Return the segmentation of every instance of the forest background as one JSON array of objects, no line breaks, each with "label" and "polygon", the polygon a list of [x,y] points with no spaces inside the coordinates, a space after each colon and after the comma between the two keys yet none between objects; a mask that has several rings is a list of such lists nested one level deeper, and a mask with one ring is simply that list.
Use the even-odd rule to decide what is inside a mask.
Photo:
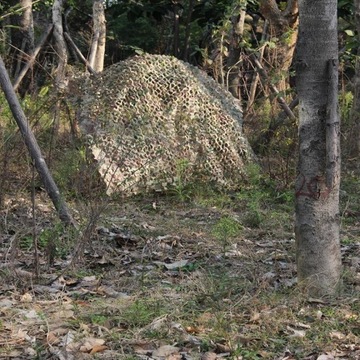
[{"label": "forest background", "polygon": [[[19,303],[22,311],[30,311],[42,301],[27,279],[40,278],[61,273],[59,292],[69,294],[69,313],[62,319],[66,325],[37,332],[30,317],[26,334],[12,331],[7,341],[9,352],[25,351],[40,357],[47,353],[80,351],[85,356],[92,351],[107,356],[139,357],[159,351],[164,344],[171,344],[170,356],[221,356],[251,359],[264,358],[312,358],[343,356],[356,359],[359,350],[355,345],[359,335],[358,300],[354,295],[358,289],[358,221],[360,210],[357,199],[360,146],[359,96],[360,92],[358,21],[360,1],[338,1],[340,76],[339,100],[342,124],[343,183],[342,210],[342,249],[347,267],[345,272],[346,296],[342,306],[322,301],[295,300],[292,241],[293,188],[296,171],[298,121],[295,67],[298,18],[297,2],[212,0],[166,1],[22,1],[1,2],[1,55],[18,92],[24,110],[57,183],[65,197],[77,209],[82,231],[74,233],[54,220],[51,207],[46,203],[41,183],[37,177],[4,98],[0,123],[1,140],[0,204],[2,210],[3,258],[13,263],[2,275],[13,285],[3,291],[4,296],[12,293],[12,304],[7,311]],[[249,167],[250,179],[242,191],[235,195],[215,192],[181,184],[171,190],[168,199],[145,197],[126,204],[121,210],[111,202],[110,208],[124,215],[111,224],[108,199],[100,204],[97,179],[88,169],[90,160],[78,139],[73,107],[66,101],[67,80],[86,69],[71,40],[88,61],[87,67],[96,71],[134,55],[146,53],[171,55],[201,68],[241,101],[244,114],[244,130],[262,166]],[[98,296],[120,298],[112,315],[105,300],[95,305],[102,310],[86,311],[73,302],[74,297],[83,295],[88,305],[98,301]],[[158,284],[162,282],[180,291],[182,300],[177,305],[178,313],[172,317],[166,301],[170,295]],[[102,232],[122,250],[115,255],[94,242],[94,232],[98,241]],[[185,221],[196,218],[197,236],[189,231],[195,224],[186,224],[180,237],[174,235],[174,224],[183,216]],[[62,45],[56,37],[57,16],[70,40]],[[244,251],[253,263],[245,268],[233,257]],[[63,328],[80,336],[81,340],[64,343]],[[194,239],[205,238],[206,258],[202,257]],[[102,10],[106,18],[106,40],[101,45],[101,20]],[[140,249],[150,251],[146,261],[135,254]],[[45,306],[40,311],[53,321],[51,311]],[[11,326],[6,322],[2,330],[18,328],[15,319]],[[77,265],[86,263],[86,274],[81,274]],[[165,212],[171,221],[155,219]],[[119,295],[121,289],[132,295],[131,299]],[[65,46],[67,57],[59,56],[61,46]],[[179,250],[186,241],[188,255]],[[258,273],[256,263],[266,264]],[[240,237],[246,245],[240,245],[234,240]],[[285,318],[274,322],[275,313]],[[101,334],[100,328],[108,329],[108,335]],[[181,204],[173,214],[174,203]],[[24,75],[25,64],[32,64]],[[91,290],[82,294],[83,285]],[[57,4],[63,11],[56,15]],[[82,252],[90,247],[87,258]],[[122,281],[114,281],[121,272]],[[180,277],[177,281],[168,280],[173,276]],[[224,266],[237,268],[224,271]],[[290,350],[285,349],[290,338]],[[120,328],[127,334],[119,335]],[[250,308],[256,298],[256,307]]]}]

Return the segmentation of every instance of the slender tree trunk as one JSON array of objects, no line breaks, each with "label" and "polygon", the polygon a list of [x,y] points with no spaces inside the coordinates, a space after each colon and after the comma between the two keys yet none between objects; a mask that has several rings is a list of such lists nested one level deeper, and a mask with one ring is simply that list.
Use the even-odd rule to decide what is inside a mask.
[{"label": "slender tree trunk", "polygon": [[[249,112],[251,108],[254,104],[256,93],[257,88],[260,77],[259,73],[255,70],[253,77],[250,88],[247,105],[245,113],[245,117]],[[265,43],[268,37],[268,22],[266,19],[263,26],[263,30],[261,40],[261,44],[263,44],[259,52],[259,61],[262,65],[263,61],[264,54],[265,48]]]},{"label": "slender tree trunk", "polygon": [[176,57],[180,56],[179,55],[179,50],[180,22],[179,5],[177,1],[177,0],[174,1],[176,2],[173,2],[174,25],[173,24],[174,29],[173,44],[173,55]]},{"label": "slender tree trunk", "polygon": [[74,51],[80,59],[86,66],[87,70],[92,74],[97,74],[83,55],[80,50],[76,45],[69,34],[70,33],[65,32],[64,35],[70,46]]},{"label": "slender tree trunk", "polygon": [[229,53],[227,61],[227,85],[228,89],[236,99],[241,99],[241,95],[240,86],[241,78],[240,67],[241,63],[240,59],[241,51],[241,41],[243,36],[245,19],[246,12],[242,5],[243,4],[238,4],[235,9],[234,13],[231,19],[232,26],[229,41]]},{"label": "slender tree trunk", "polygon": [[32,54],[28,61],[22,69],[15,80],[13,86],[15,91],[19,87],[22,81],[29,70],[33,65],[37,56],[42,48],[48,40],[51,35],[53,29],[53,25],[50,25],[44,34],[38,46],[34,49]]},{"label": "slender tree trunk", "polygon": [[304,286],[310,295],[317,296],[333,294],[338,290],[340,283],[341,262],[339,238],[339,196],[340,174],[340,148],[339,144],[340,124],[337,99],[338,83],[337,4],[337,0],[299,0],[299,6],[300,26],[297,53],[297,85],[300,104],[299,139],[299,153],[298,176],[296,182],[296,219],[295,224],[298,279],[300,284]]},{"label": "slender tree trunk", "polygon": [[52,177],[39,147],[17,98],[14,90],[12,86],[4,64],[2,59],[0,56],[0,83],[4,92],[10,108],[17,123],[36,168],[45,187],[59,215],[59,218],[67,225],[71,225],[76,227],[76,223],[72,217],[68,208],[65,202],[61,196],[60,192]]},{"label": "slender tree trunk", "polygon": [[56,74],[55,83],[57,90],[61,92],[67,88],[66,69],[68,58],[67,48],[63,33],[62,15],[63,11],[64,0],[55,0],[53,5],[52,12],[52,18],[54,26],[53,34],[55,41],[55,49],[57,54],[58,60],[58,65],[56,70]]},{"label": "slender tree trunk", "polygon": [[93,5],[93,37],[89,59],[89,63],[90,67],[94,69],[95,72],[101,72],[104,67],[105,50],[106,40],[106,22],[104,8],[102,0],[94,0]]},{"label": "slender tree trunk", "polygon": [[275,48],[268,48],[267,60],[272,66],[275,71],[275,84],[280,91],[284,91],[288,86],[288,74],[293,58],[297,38],[298,16],[298,0],[288,0],[286,9],[282,12],[278,6],[276,0],[260,0],[260,11],[264,18],[269,21],[270,27],[269,31],[270,37],[278,39]]},{"label": "slender tree trunk", "polygon": [[189,46],[191,31],[191,19],[193,11],[195,4],[195,0],[190,0],[189,3],[188,7],[188,11],[186,21],[185,39],[184,43],[183,56],[182,56],[184,61],[188,61],[189,51]]},{"label": "slender tree trunk", "polygon": [[[358,55],[356,59],[355,69],[354,84],[354,99],[352,111],[352,119],[355,129],[355,130],[351,139],[350,138],[352,155],[355,156],[360,156],[360,45],[358,48]],[[356,27],[358,35],[358,38],[360,38],[360,0],[354,0],[355,20]]]},{"label": "slender tree trunk", "polygon": [[[21,72],[24,66],[28,63],[28,59],[32,56],[34,49],[34,33],[32,9],[32,0],[20,0],[20,7],[23,12],[19,15],[11,15],[11,23],[13,26],[11,29],[11,42],[13,47],[11,56],[15,59],[11,72],[12,78],[17,78]],[[23,82],[23,86],[19,89],[21,94],[24,95],[28,90],[31,83],[31,76],[27,76],[26,81]],[[16,5],[19,1],[10,1]]]}]

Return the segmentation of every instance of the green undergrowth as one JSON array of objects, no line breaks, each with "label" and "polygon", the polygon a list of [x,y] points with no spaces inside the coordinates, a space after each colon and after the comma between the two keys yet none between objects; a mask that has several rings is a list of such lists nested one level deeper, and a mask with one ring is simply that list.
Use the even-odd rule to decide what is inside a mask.
[{"label": "green undergrowth", "polygon": [[[84,241],[85,252],[83,262],[66,272],[62,285],[68,290],[60,293],[58,305],[68,302],[72,313],[60,326],[76,332],[76,339],[85,335],[105,339],[107,348],[122,354],[122,359],[141,359],[136,351],[168,344],[175,345],[191,354],[192,359],[200,359],[205,352],[215,352],[220,356],[230,359],[314,359],[323,354],[334,352],[335,356],[352,359],[360,338],[358,286],[358,274],[354,264],[356,257],[353,252],[359,242],[360,182],[357,172],[349,172],[343,175],[341,198],[341,240],[344,251],[344,292],[336,299],[309,299],[296,287],[295,244],[293,229],[294,207],[294,193],[291,182],[279,176],[277,170],[254,164],[245,167],[247,178],[239,189],[231,191],[221,191],[205,184],[187,183],[185,176],[188,163],[183,159],[177,163],[177,176],[175,186],[166,194],[147,194],[128,199],[119,197],[107,200],[106,206],[99,206],[101,214],[98,226],[113,230],[113,237],[102,236],[96,229]],[[92,216],[88,208],[99,203],[103,189],[99,186],[94,170],[87,170],[90,160],[84,148],[71,140],[69,133],[56,140],[57,148],[45,148],[52,135],[52,127],[48,125],[39,139],[51,160],[54,177],[72,206],[76,203],[76,217],[81,226],[81,232],[72,232],[55,221],[38,229],[37,242],[41,256],[49,256],[58,261],[54,273],[61,274],[62,261],[68,260]],[[16,232],[22,254],[33,253],[34,239],[29,225],[26,229]],[[87,277],[96,277],[96,287],[79,286],[73,293],[71,288]],[[2,131],[6,146],[12,146],[9,136],[14,129],[13,124]],[[165,267],[182,260],[187,260],[186,265],[169,270]],[[126,295],[122,296],[107,295],[102,286]],[[11,219],[10,211],[6,214],[6,227]],[[22,180],[24,190],[32,186]],[[28,219],[15,214],[13,218]],[[43,120],[46,124],[50,120],[44,116]],[[18,221],[15,226],[24,226]],[[43,328],[52,328],[50,323]],[[31,264],[31,256],[26,261]]]}]

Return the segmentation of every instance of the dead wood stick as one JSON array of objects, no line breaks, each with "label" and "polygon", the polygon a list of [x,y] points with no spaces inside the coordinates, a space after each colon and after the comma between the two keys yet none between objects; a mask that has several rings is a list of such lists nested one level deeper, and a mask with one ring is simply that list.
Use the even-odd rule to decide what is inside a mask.
[{"label": "dead wood stick", "polygon": [[284,111],[290,119],[295,120],[296,118],[294,114],[291,110],[282,96],[280,96],[280,93],[276,86],[272,84],[270,80],[268,75],[255,54],[250,54],[250,58],[254,63],[259,74],[261,78],[270,88],[273,93],[275,93],[278,102]]},{"label": "dead wood stick", "polygon": [[71,215],[69,210],[52,176],[41,152],[40,148],[23,111],[17,97],[12,85],[8,74],[1,56],[0,57],[0,83],[12,113],[21,133],[28,150],[46,190],[53,203],[61,221],[63,221],[65,225],[77,226],[75,221]]},{"label": "dead wood stick", "polygon": [[86,67],[91,74],[97,74],[83,55],[80,50],[76,45],[69,34],[66,32],[64,32],[64,36],[70,45],[86,66]]},{"label": "dead wood stick", "polygon": [[30,68],[34,63],[37,56],[41,49],[45,44],[51,35],[51,34],[53,30],[53,25],[50,25],[41,39],[37,47],[35,48],[28,61],[17,77],[14,82],[13,87],[15,91],[17,90],[21,82]]}]

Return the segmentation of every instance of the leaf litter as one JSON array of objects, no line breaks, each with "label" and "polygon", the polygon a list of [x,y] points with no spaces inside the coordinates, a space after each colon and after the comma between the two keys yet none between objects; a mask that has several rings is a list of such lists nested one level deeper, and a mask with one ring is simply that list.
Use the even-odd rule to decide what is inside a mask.
[{"label": "leaf litter", "polygon": [[[230,207],[211,207],[192,204],[176,204],[169,199],[143,200],[126,201],[122,206],[114,204],[103,214],[96,230],[84,251],[83,262],[61,274],[71,261],[71,251],[58,255],[52,264],[47,263],[46,244],[40,251],[40,278],[34,275],[33,250],[28,239],[31,221],[25,199],[6,212],[6,226],[1,236],[2,282],[0,289],[0,358],[15,359],[107,359],[188,359],[318,359],[360,359],[359,288],[359,242],[342,247],[343,260],[350,275],[345,279],[346,291],[341,299],[332,303],[324,299],[310,299],[297,292],[293,234],[283,229],[276,233],[271,228],[261,229],[243,227],[237,236],[224,239],[214,236],[214,229],[222,218],[241,220],[241,213],[234,214]],[[38,232],[51,230],[56,220],[49,204],[39,198],[38,203],[37,224]],[[62,232],[54,233],[62,245],[66,243]],[[15,253],[12,246],[16,242],[21,245]]]}]

